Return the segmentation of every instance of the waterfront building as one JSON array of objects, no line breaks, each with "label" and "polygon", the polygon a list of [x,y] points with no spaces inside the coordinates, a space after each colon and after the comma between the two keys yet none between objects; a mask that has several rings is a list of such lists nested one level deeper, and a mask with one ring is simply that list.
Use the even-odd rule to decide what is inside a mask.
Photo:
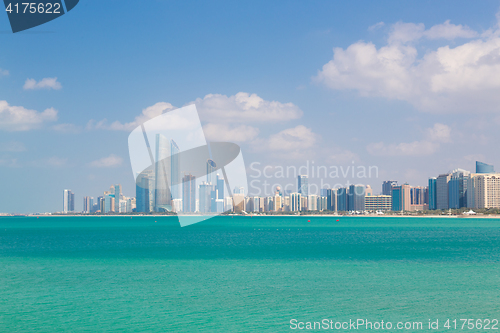
[{"label": "waterfront building", "polygon": [[475,178],[475,206],[480,209],[487,208],[500,208],[500,173],[488,174],[478,174]]},{"label": "waterfront building", "polygon": [[154,174],[153,170],[148,169],[139,174],[136,180],[136,211],[141,212],[148,213],[154,211],[154,202],[155,204],[154,195],[155,191],[154,190],[155,181]]},{"label": "waterfront building", "polygon": [[320,210],[318,208],[318,196],[316,195],[309,195],[307,199],[307,210],[314,211]]},{"label": "waterfront building", "polygon": [[349,210],[348,203],[348,189],[346,188],[340,188],[338,189],[337,190],[337,210],[340,211],[347,211]]},{"label": "waterfront building", "polygon": [[308,180],[308,176],[306,175],[298,175],[298,193],[300,193],[302,197],[307,197],[309,194]]},{"label": "waterfront building", "polygon": [[451,174],[449,182],[449,190],[448,194],[449,198],[449,208],[453,209],[457,209],[467,207],[467,188],[468,180],[470,177],[470,172],[462,169],[455,169]]},{"label": "waterfront building", "polygon": [[428,192],[429,202],[428,200],[429,209],[432,210],[436,210],[437,208],[437,178],[435,177],[431,177],[433,178],[429,178]]},{"label": "waterfront building", "polygon": [[482,162],[476,161],[476,173],[479,174],[491,173],[495,173],[493,165],[490,165]]},{"label": "waterfront building", "polygon": [[202,213],[210,213],[211,211],[211,200],[212,184],[207,182],[202,182],[199,187],[199,212]]},{"label": "waterfront building", "polygon": [[66,213],[70,212],[74,212],[74,194],[71,190],[67,189],[66,188],[63,192],[63,212]]},{"label": "waterfront building", "polygon": [[411,210],[411,187],[407,184],[397,186],[392,187],[392,193],[391,197],[392,203],[392,211],[407,211]]},{"label": "waterfront building", "polygon": [[442,174],[437,177],[436,184],[436,208],[439,209],[449,209],[449,182],[451,178],[451,174]]},{"label": "waterfront building", "polygon": [[317,208],[319,211],[323,211],[328,210],[328,197],[326,196],[319,196],[317,202]]},{"label": "waterfront building", "polygon": [[177,144],[174,140],[171,140],[170,145],[170,164],[171,162],[170,169],[171,170],[170,181],[171,195],[172,199],[181,199],[182,184],[181,184],[180,161],[180,150]]},{"label": "waterfront building", "polygon": [[283,202],[282,197],[281,195],[275,195],[273,201],[273,211],[281,211],[282,209]]},{"label": "waterfront building", "polygon": [[300,193],[294,192],[295,193],[291,193],[289,197],[290,207],[290,211],[300,211],[301,209],[301,205],[302,201],[301,199],[302,197]]},{"label": "waterfront building", "polygon": [[182,179],[182,186],[183,188],[182,193],[183,197],[182,201],[183,207],[182,212],[188,213],[197,211],[196,208],[196,177],[190,174],[186,174]]},{"label": "waterfront building", "polygon": [[389,181],[384,181],[382,185],[382,195],[387,195],[391,196],[392,194],[392,188],[393,186],[397,186],[397,181],[391,180],[387,180]]},{"label": "waterfront building", "polygon": [[120,212],[120,201],[122,198],[122,189],[120,184],[115,184],[117,185],[112,186],[112,190],[111,193],[115,195],[115,204],[114,211],[116,212]]},{"label": "waterfront building", "polygon": [[154,195],[155,203],[155,211],[158,212],[167,210],[171,210],[171,195],[168,182],[168,177],[170,176],[171,168],[171,163],[167,160],[170,156],[170,142],[166,137],[160,134],[156,134],[155,149],[155,197]]},{"label": "waterfront building", "polygon": [[338,204],[337,206],[338,201],[337,196],[337,189],[327,189],[326,192],[327,202],[327,206],[325,209],[332,211],[337,211],[338,209]]},{"label": "waterfront building", "polygon": [[392,210],[392,196],[390,195],[377,195],[373,196],[365,196],[365,210],[368,211],[374,212],[379,211],[388,211]]},{"label": "waterfront building", "polygon": [[93,197],[85,196],[83,200],[83,213],[89,214],[90,213],[91,213],[93,206]]},{"label": "waterfront building", "polygon": [[349,211],[364,211],[365,209],[365,186],[361,185],[350,185],[348,195],[348,207]]}]

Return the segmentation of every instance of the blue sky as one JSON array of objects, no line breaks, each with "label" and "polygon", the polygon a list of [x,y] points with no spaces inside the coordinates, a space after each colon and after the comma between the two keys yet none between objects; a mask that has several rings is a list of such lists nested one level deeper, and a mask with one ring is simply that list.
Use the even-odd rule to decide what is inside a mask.
[{"label": "blue sky", "polygon": [[[133,122],[146,109],[162,102],[179,107],[196,101],[208,138],[233,141],[241,144],[247,166],[254,162],[273,166],[302,165],[308,160],[320,165],[377,165],[380,178],[361,180],[379,192],[382,180],[389,178],[415,185],[426,185],[427,178],[459,167],[472,170],[476,158],[500,166],[497,150],[499,118],[497,73],[500,67],[498,20],[500,1],[377,1],[313,1],[184,2],[154,1],[111,1],[82,0],[74,10],[58,19],[25,32],[11,34],[6,13],[0,16],[0,102],[0,165],[1,177],[0,212],[40,212],[61,210],[63,188],[71,188],[76,194],[76,209],[81,209],[83,195],[98,196],[112,184],[122,183],[125,195],[134,196],[134,182],[128,159],[127,137],[130,131],[124,124]],[[218,103],[237,115],[243,112],[241,101],[257,105],[258,119],[242,118],[231,121],[209,111],[205,105]],[[269,118],[276,108],[286,114],[281,120]],[[111,126],[116,120],[121,126]]]}]

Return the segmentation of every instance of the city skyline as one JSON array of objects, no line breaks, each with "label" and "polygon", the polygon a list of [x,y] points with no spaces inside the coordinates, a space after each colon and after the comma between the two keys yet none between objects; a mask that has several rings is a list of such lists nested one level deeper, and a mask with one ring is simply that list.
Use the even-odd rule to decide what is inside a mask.
[{"label": "city skyline", "polygon": [[[0,171],[4,176],[2,185],[10,190],[0,194],[0,212],[23,213],[60,210],[61,189],[69,188],[75,193],[101,193],[103,183],[120,183],[124,193],[134,193],[135,179],[130,174],[127,138],[129,132],[148,119],[186,105],[196,105],[208,141],[236,142],[244,152],[247,169],[253,163],[300,167],[305,160],[328,166],[373,165],[379,168],[379,180],[403,179],[416,186],[426,186],[428,176],[457,169],[472,170],[476,160],[500,166],[500,157],[492,154],[499,139],[498,67],[500,63],[496,46],[500,41],[499,2],[486,0],[479,3],[460,1],[434,3],[385,1],[374,3],[350,3],[317,2],[315,6],[296,2],[254,2],[252,6],[225,2],[214,4],[199,3],[195,6],[158,1],[155,6],[138,8],[131,2],[123,2],[119,8],[108,2],[86,2],[67,15],[24,33],[2,36],[3,50],[0,63]],[[5,14],[0,23],[1,31],[11,31]],[[381,192],[381,181],[370,180],[375,192]],[[76,200],[74,209],[83,210],[83,200]],[[193,18],[190,26],[184,26],[186,16]],[[470,57],[461,57],[469,49]],[[309,176],[309,186],[316,180]],[[341,184],[354,181],[348,177]],[[149,38],[162,42],[148,43]],[[165,12],[171,18],[165,23]]]}]

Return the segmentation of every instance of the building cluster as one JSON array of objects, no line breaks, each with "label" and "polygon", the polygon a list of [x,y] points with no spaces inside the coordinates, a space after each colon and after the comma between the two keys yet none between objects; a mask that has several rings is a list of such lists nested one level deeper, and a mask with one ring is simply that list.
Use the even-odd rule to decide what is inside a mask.
[{"label": "building cluster", "polygon": [[[331,189],[321,189],[320,194],[309,194],[308,175],[297,175],[297,191],[292,193],[282,193],[280,186],[276,187],[273,194],[265,197],[255,196],[245,196],[244,188],[237,187],[225,196],[226,181],[219,174],[215,174],[216,166],[210,158],[206,164],[206,175],[198,186],[196,177],[189,173],[185,173],[180,180],[179,161],[174,158],[167,158],[165,163],[160,162],[138,175],[136,183],[136,198],[123,197],[120,185],[114,185],[94,202],[92,197],[84,197],[84,213],[135,212],[220,213],[228,211],[241,212],[285,212],[318,211],[349,212],[354,215],[368,212],[377,213],[391,211],[414,211],[468,208],[500,208],[500,173],[495,173],[492,165],[476,162],[476,173],[458,169],[429,179],[428,186],[424,187],[405,184],[400,185],[394,180],[383,181],[381,195],[374,195],[370,185],[351,185],[346,187]],[[179,151],[174,141],[168,142],[157,136],[156,154],[157,160],[162,161],[164,156],[171,156],[172,151]],[[74,194],[69,190],[64,190],[64,212],[74,211]]]}]

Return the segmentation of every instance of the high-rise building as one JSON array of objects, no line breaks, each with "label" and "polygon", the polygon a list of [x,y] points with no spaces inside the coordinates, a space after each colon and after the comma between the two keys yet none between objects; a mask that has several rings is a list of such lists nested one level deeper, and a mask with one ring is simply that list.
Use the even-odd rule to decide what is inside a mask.
[{"label": "high-rise building", "polygon": [[448,209],[449,207],[449,182],[451,178],[451,174],[442,174],[440,175],[439,175],[436,181],[436,209]]},{"label": "high-rise building", "polygon": [[149,213],[154,211],[155,205],[154,207],[155,202],[154,198],[155,190],[155,178],[153,170],[147,169],[137,176],[136,181],[136,211],[138,212]]},{"label": "high-rise building", "polygon": [[318,196],[316,195],[309,195],[307,199],[307,209],[311,211],[315,211],[319,210],[318,207]]},{"label": "high-rise building", "polygon": [[167,210],[171,210],[171,195],[168,182],[168,178],[170,174],[171,163],[167,160],[170,156],[170,142],[166,137],[160,134],[156,134],[155,165],[155,211],[158,212]]},{"label": "high-rise building", "polygon": [[217,197],[217,199],[224,199],[224,189],[225,183],[224,178],[217,174],[216,179]]},{"label": "high-rise building", "polygon": [[349,211],[348,200],[348,189],[346,188],[341,188],[337,189],[337,210],[340,211]]},{"label": "high-rise building", "polygon": [[319,198],[318,196],[317,206],[319,211],[329,210],[328,209],[328,197],[326,196],[320,196]]},{"label": "high-rise building", "polygon": [[183,189],[182,194],[183,192],[183,197],[182,201],[183,205],[183,212],[196,212],[196,179],[194,175],[188,174],[182,178]]},{"label": "high-rise building", "polygon": [[475,206],[480,209],[487,208],[500,208],[500,173],[491,173],[489,174],[482,174],[476,175],[475,180]]},{"label": "high-rise building", "polygon": [[276,211],[281,211],[282,209],[282,204],[283,204],[282,200],[282,196],[280,195],[275,195],[273,201],[273,210]]},{"label": "high-rise building", "polygon": [[327,205],[326,209],[332,211],[336,211],[338,210],[337,201],[338,203],[337,196],[337,189],[327,189],[326,192],[327,201]]},{"label": "high-rise building", "polygon": [[65,189],[63,192],[63,212],[65,213],[70,212],[74,212],[74,193],[70,190],[69,189]]},{"label": "high-rise building", "polygon": [[245,206],[244,193],[236,193],[234,194],[233,195],[233,211],[236,212],[240,212],[245,211],[246,207]]},{"label": "high-rise building", "polygon": [[122,197],[122,189],[120,184],[116,184],[115,186],[114,184],[114,190],[113,192],[115,196],[115,204],[114,211],[116,212],[120,212],[120,201]]},{"label": "high-rise building", "polygon": [[212,177],[212,176],[216,169],[216,164],[213,160],[209,159],[208,159],[206,164],[207,168],[206,182],[209,183],[214,184]]},{"label": "high-rise building", "polygon": [[453,209],[457,209],[467,207],[467,188],[468,180],[470,176],[470,172],[465,170],[457,169],[452,172],[449,182],[449,194],[448,192],[449,200],[449,208]]},{"label": "high-rise building", "polygon": [[435,177],[431,177],[433,178],[429,178],[428,192],[429,202],[428,202],[430,211],[431,210],[436,210],[437,208],[437,178]]},{"label": "high-rise building", "polygon": [[84,213],[88,214],[92,212],[93,204],[93,197],[85,196],[83,200],[83,213]]},{"label": "high-rise building", "polygon": [[234,194],[242,194],[246,193],[244,191],[244,187],[235,187],[233,191]]},{"label": "high-rise building", "polygon": [[365,186],[361,185],[350,185],[348,195],[348,206],[350,211],[364,211],[365,209]]},{"label": "high-rise building", "polygon": [[392,208],[392,197],[389,195],[380,195],[372,196],[374,195],[370,196],[365,196],[365,210],[374,212],[379,211],[390,211]]},{"label": "high-rise building", "polygon": [[290,199],[290,211],[300,211],[301,209],[301,203],[302,203],[301,199],[301,195],[302,194],[294,192],[296,193],[291,193],[289,197]]},{"label": "high-rise building", "polygon": [[382,185],[382,195],[387,195],[391,196],[392,194],[392,188],[393,186],[397,186],[397,181],[389,180],[388,181],[384,181]]},{"label": "high-rise building", "polygon": [[109,193],[104,196],[104,213],[115,212],[115,195]]},{"label": "high-rise building", "polygon": [[207,182],[203,182],[199,187],[199,212],[202,213],[210,213],[211,211],[211,200],[212,184]]},{"label": "high-rise building", "polygon": [[170,157],[171,167],[170,165],[171,174],[170,178],[171,182],[171,193],[172,199],[181,199],[181,190],[182,188],[180,170],[180,150],[177,144],[174,140],[171,140],[170,148],[170,152],[171,158]]},{"label": "high-rise building", "polygon": [[302,197],[307,197],[309,194],[308,180],[308,176],[306,175],[298,175],[298,193],[300,193]]},{"label": "high-rise building", "polygon": [[476,161],[476,173],[480,174],[489,173],[495,173],[493,165],[490,165],[482,162]]},{"label": "high-rise building", "polygon": [[392,186],[392,194],[391,198],[392,202],[392,211],[407,211],[411,210],[411,187],[407,184],[397,186]]}]

